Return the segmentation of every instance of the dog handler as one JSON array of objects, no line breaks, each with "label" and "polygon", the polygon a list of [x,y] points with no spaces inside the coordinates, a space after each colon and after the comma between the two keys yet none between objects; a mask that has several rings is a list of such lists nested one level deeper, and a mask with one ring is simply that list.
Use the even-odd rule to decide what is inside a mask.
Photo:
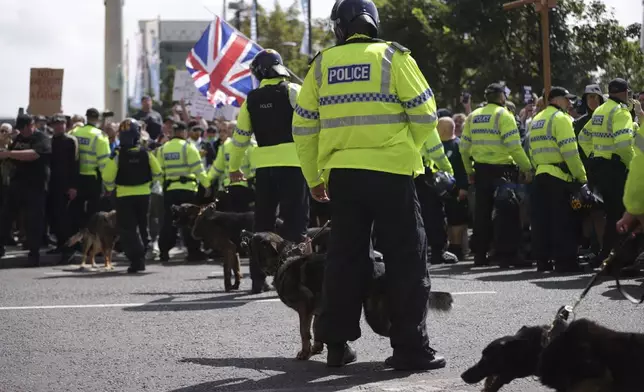
[{"label": "dog handler", "polygon": [[[461,140],[461,155],[465,169],[476,191],[474,214],[474,226],[472,248],[475,254],[474,266],[490,265],[487,254],[493,238],[493,228],[492,215],[498,182],[503,178],[512,183],[516,183],[518,179],[517,164],[529,182],[532,177],[532,165],[521,145],[520,137],[514,116],[505,106],[507,97],[504,86],[495,83],[488,86],[485,91],[487,105],[474,111],[466,120]],[[507,241],[495,244],[496,255],[501,265],[516,264],[519,260],[519,243]],[[513,226],[521,226],[518,218]],[[506,237],[504,233],[496,238]]]},{"label": "dog handler", "polygon": [[[159,162],[165,176],[163,184],[164,198],[164,221],[159,240],[160,261],[169,261],[169,252],[176,243],[177,228],[173,226],[172,206],[196,202],[199,183],[206,189],[209,189],[211,184],[204,167],[200,153],[194,145],[187,141],[187,125],[182,122],[176,122],[173,126],[174,135],[171,140],[161,147],[159,153]],[[183,231],[183,240],[188,250],[188,261],[202,261],[207,258],[200,250],[200,243],[191,236],[189,229]]]},{"label": "dog handler", "polygon": [[137,120],[127,119],[121,122],[119,130],[120,148],[107,163],[103,173],[103,180],[108,193],[116,189],[116,207],[119,236],[123,249],[131,264],[127,273],[134,273],[145,270],[144,255],[147,238],[141,238],[137,229],[143,225],[147,228],[147,216],[150,198],[152,181],[161,179],[162,173],[159,163],[152,153],[140,146],[141,129]]},{"label": "dog handler", "polygon": [[391,344],[394,354],[385,361],[388,366],[401,370],[426,370],[444,367],[447,362],[430,347],[426,324],[430,283],[427,261],[427,243],[413,177],[424,172],[420,151],[426,140],[433,140],[431,159],[443,160],[442,146],[436,130],[436,109],[433,93],[408,50],[397,43],[376,40],[379,21],[377,8],[371,0],[341,0],[335,4],[331,13],[337,45],[321,52],[314,58],[298,99],[293,120],[293,135],[304,174],[314,199],[322,202],[332,200],[332,222],[321,312],[315,322],[316,339],[328,344],[327,366],[336,367],[355,361],[357,353],[346,343],[360,338],[361,308],[366,279],[370,272],[370,240],[373,225],[386,264],[391,314]]},{"label": "dog handler", "polygon": [[586,173],[580,156],[571,118],[567,112],[575,96],[562,87],[553,87],[548,96],[549,106],[534,117],[529,127],[530,146],[530,154],[536,169],[534,187],[533,208],[540,212],[534,215],[532,237],[533,253],[536,257],[538,271],[549,271],[554,268],[550,261],[555,260],[554,269],[559,272],[578,272],[583,270],[577,262],[577,247],[578,241],[575,234],[575,219],[570,202],[572,188],[571,183],[576,182],[582,185],[587,182]]},{"label": "dog handler", "polygon": [[[260,87],[250,92],[246,101],[242,104],[230,147],[230,183],[236,183],[245,179],[240,169],[246,149],[251,145],[251,136],[254,132],[257,143],[253,156],[256,169],[255,186],[256,198],[254,232],[274,232],[278,205],[280,216],[284,221],[280,235],[289,241],[300,242],[305,239],[309,220],[309,196],[293,141],[292,128],[293,113],[300,86],[287,81],[289,74],[283,63],[280,54],[269,48],[258,53],[251,63],[251,71],[260,82]],[[265,276],[252,258],[250,268],[253,294],[269,289],[265,280]]]}]

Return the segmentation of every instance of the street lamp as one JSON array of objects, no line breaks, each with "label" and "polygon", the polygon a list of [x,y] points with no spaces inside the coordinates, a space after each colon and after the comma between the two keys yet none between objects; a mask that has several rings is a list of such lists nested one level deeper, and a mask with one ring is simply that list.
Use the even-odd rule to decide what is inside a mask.
[{"label": "street lamp", "polygon": [[228,3],[228,7],[232,10],[235,10],[235,24],[237,29],[241,31],[241,12],[246,10],[247,8],[246,4],[245,4],[244,0],[238,0],[240,1]]}]

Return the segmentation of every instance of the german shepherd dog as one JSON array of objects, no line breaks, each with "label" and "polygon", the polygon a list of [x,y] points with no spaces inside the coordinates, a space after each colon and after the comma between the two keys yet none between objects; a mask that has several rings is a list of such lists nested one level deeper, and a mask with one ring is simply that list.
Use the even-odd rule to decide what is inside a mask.
[{"label": "german shepherd dog", "polygon": [[[239,289],[242,276],[240,260],[238,252],[240,248],[240,237],[242,230],[252,230],[254,219],[254,212],[241,213],[223,212],[216,211],[216,203],[212,203],[202,207],[191,204],[184,204],[172,207],[173,221],[174,225],[179,228],[191,228],[191,235],[197,240],[203,240],[205,247],[219,251],[223,254],[224,264],[224,286],[226,292]],[[234,274],[234,283],[230,282]]]},{"label": "german shepherd dog", "polygon": [[[323,342],[315,341],[311,346],[311,327],[315,328],[313,318],[319,314],[326,261],[326,254],[304,254],[310,247],[310,243],[295,244],[285,240],[277,234],[268,232],[257,233],[243,232],[243,246],[249,246],[251,257],[255,258],[266,275],[274,276],[273,284],[281,301],[286,305],[298,313],[300,334],[302,346],[296,357],[300,360],[305,360],[323,351]],[[363,305],[366,320],[371,329],[379,335],[389,337],[390,323],[386,302],[386,287],[384,262],[375,262],[371,281]],[[433,292],[429,303],[431,309],[446,311],[450,310],[453,302],[452,296],[448,293]]]},{"label": "german shepherd dog", "polygon": [[644,384],[644,375],[641,371],[644,366],[644,334],[619,332],[601,326],[587,319],[581,319],[572,322],[567,328],[553,338],[544,348],[542,343],[548,327],[544,326],[530,327],[523,327],[516,335],[503,337],[492,342],[483,351],[483,356],[479,362],[461,375],[462,379],[469,384],[474,384],[486,378],[484,392],[495,392],[514,379],[532,375],[538,376],[542,384],[559,392],[631,392],[642,391]]},{"label": "german shepherd dog", "polygon": [[104,257],[106,270],[112,270],[112,252],[118,237],[117,219],[116,210],[108,212],[97,212],[91,216],[85,228],[73,236],[67,241],[66,245],[70,247],[83,241],[83,256],[80,268],[84,268],[89,257],[92,267],[96,268],[95,258],[95,254],[102,253]]}]

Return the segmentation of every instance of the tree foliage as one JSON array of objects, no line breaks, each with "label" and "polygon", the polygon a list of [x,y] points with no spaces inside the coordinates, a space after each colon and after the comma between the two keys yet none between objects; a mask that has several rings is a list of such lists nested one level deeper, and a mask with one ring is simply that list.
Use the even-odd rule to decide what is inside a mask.
[{"label": "tree foliage", "polygon": [[[542,48],[540,16],[532,5],[504,12],[501,5],[509,0],[379,0],[382,38],[394,40],[408,47],[437,95],[440,106],[457,108],[461,91],[470,91],[476,100],[480,102],[486,85],[503,80],[513,92],[517,100],[521,100],[522,85],[531,86],[537,93],[543,90]],[[644,88],[644,59],[635,40],[639,34],[639,24],[626,28],[619,25],[603,3],[597,0],[559,0],[557,8],[550,10],[550,26],[551,72],[553,85],[561,85],[573,91],[581,92],[587,83],[601,82],[605,90],[608,79],[619,76],[630,80],[634,88]]]}]

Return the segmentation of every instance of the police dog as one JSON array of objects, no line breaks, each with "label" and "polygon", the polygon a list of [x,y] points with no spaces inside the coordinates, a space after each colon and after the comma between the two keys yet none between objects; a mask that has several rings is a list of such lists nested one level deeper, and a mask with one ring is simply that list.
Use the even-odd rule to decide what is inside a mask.
[{"label": "police dog", "polygon": [[533,375],[538,376],[542,384],[559,392],[632,392],[641,391],[644,380],[641,370],[644,366],[644,334],[617,332],[601,326],[587,319],[572,321],[561,333],[555,335],[544,348],[543,342],[548,330],[547,326],[523,327],[516,335],[503,337],[492,342],[483,351],[483,356],[479,362],[461,375],[462,379],[472,385],[486,378],[484,392],[496,392],[504,385],[515,379]]},{"label": "police dog", "polygon": [[97,212],[91,216],[85,228],[73,236],[68,240],[66,245],[69,247],[73,246],[83,241],[83,256],[80,268],[84,268],[89,257],[93,269],[97,266],[95,262],[95,255],[99,253],[103,253],[105,265],[104,266],[106,270],[112,270],[112,251],[118,238],[117,218],[116,211],[113,210],[109,212]]},{"label": "police dog", "polygon": [[[287,241],[275,233],[257,233],[243,232],[242,237],[242,245],[250,247],[251,257],[255,259],[266,275],[274,276],[273,284],[281,301],[286,305],[298,313],[300,334],[302,347],[295,358],[306,361],[313,355],[321,353],[324,347],[322,342],[316,340],[311,346],[311,326],[315,330],[314,316],[319,314],[326,261],[326,254],[309,253],[312,246],[320,244],[308,242],[297,244]],[[366,321],[373,331],[382,336],[388,337],[390,329],[389,313],[387,309],[385,273],[384,263],[375,261],[372,276],[363,304]],[[453,300],[450,294],[433,292],[429,304],[431,309],[447,311],[451,308]]]},{"label": "police dog", "polygon": [[[222,212],[216,211],[216,203],[211,203],[202,207],[191,204],[184,204],[172,207],[173,222],[177,228],[189,228],[192,236],[197,240],[203,240],[205,247],[219,251],[223,254],[224,264],[224,286],[226,292],[239,289],[242,276],[240,260],[238,252],[240,245],[240,237],[242,230],[251,230],[254,222],[254,212],[242,213]],[[234,283],[230,282],[234,274]]]}]

